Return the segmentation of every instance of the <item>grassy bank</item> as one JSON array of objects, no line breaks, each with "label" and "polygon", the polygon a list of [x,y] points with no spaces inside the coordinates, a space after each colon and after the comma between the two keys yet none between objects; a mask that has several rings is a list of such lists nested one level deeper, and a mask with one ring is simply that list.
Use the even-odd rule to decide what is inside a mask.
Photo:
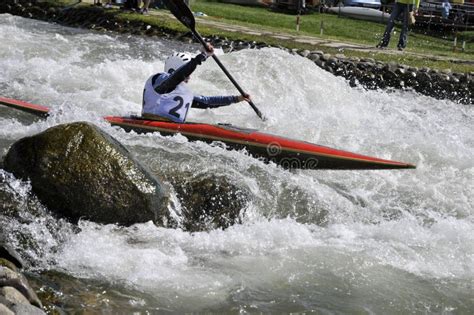
[{"label": "grassy bank", "polygon": [[[437,69],[451,69],[456,72],[474,72],[474,65],[467,63],[453,63],[448,60],[436,60],[450,58],[474,61],[474,33],[465,33],[466,44],[465,52],[453,52],[452,46],[453,38],[452,34],[430,36],[418,31],[410,33],[408,46],[405,54],[395,54],[383,51],[369,51],[331,48],[320,44],[309,44],[296,42],[290,39],[279,39],[266,35],[257,36],[240,32],[232,32],[204,22],[209,21],[222,22],[231,25],[240,25],[259,31],[264,30],[269,32],[311,36],[328,41],[337,41],[373,46],[378,42],[385,28],[384,24],[339,17],[331,14],[313,13],[301,16],[300,31],[296,32],[295,27],[296,15],[274,12],[266,8],[242,6],[222,3],[208,0],[193,0],[190,8],[195,12],[203,12],[208,16],[204,18],[196,18],[196,27],[203,36],[218,35],[233,40],[241,40],[263,42],[272,45],[298,49],[321,50],[330,54],[342,53],[349,57],[372,58],[385,62],[393,62],[418,67],[427,67]],[[118,19],[133,20],[139,20],[159,28],[164,28],[175,32],[184,33],[188,30],[172,17],[160,14],[166,10],[152,10],[152,14],[147,16],[122,12],[118,10],[112,10]],[[393,37],[389,47],[394,48],[398,40],[398,29]],[[91,4],[83,1],[80,6]],[[323,35],[321,35],[321,25],[323,25]]]},{"label": "grassy bank", "polygon": [[[371,22],[341,17],[333,14],[313,13],[301,16],[300,29],[300,33],[296,33],[295,26],[296,17],[294,15],[278,13],[265,8],[257,8],[234,5],[205,0],[195,0],[192,5],[192,11],[201,11],[207,14],[212,18],[231,23],[241,22],[245,24],[251,24],[268,27],[277,30],[297,34],[308,35],[325,38],[374,46],[380,39],[385,28],[385,24]],[[441,54],[445,56],[454,56],[457,58],[469,58],[469,54],[465,53],[452,53],[452,46],[453,34],[449,34],[433,36],[424,35],[420,30],[414,30],[410,35],[409,51],[429,52],[433,54]],[[467,51],[471,52],[470,57],[473,58],[474,54],[474,38],[473,34],[466,33],[471,41],[467,43]],[[399,36],[395,36],[391,43],[391,47],[395,47]],[[321,36],[321,25],[323,25],[323,35]]]},{"label": "grassy bank", "polygon": [[[307,35],[327,39],[373,46],[380,40],[385,28],[384,24],[339,17],[332,14],[313,13],[301,16],[300,31],[296,32],[295,25],[296,17],[293,15],[274,12],[265,8],[258,8],[219,3],[214,1],[197,0],[192,3],[192,10],[204,12],[211,18],[227,23],[243,25],[254,25],[256,29],[264,28],[273,31],[285,32],[295,34]],[[452,44],[454,39],[453,34],[438,34],[431,36],[424,34],[422,30],[415,30],[410,33],[407,51],[411,53],[423,55],[427,54],[442,57],[449,57],[459,59],[474,60],[474,36],[471,32],[465,33],[466,44],[465,52],[453,52]],[[444,61],[427,60],[425,56],[418,57],[408,54],[400,56],[383,53],[369,53],[358,51],[347,51],[343,53],[349,56],[372,57],[379,60],[403,63],[419,66],[430,66],[434,68],[456,68],[463,71],[473,71],[474,67],[465,65],[457,66]],[[399,30],[395,29],[397,33],[393,37],[389,47],[395,48],[398,40]],[[319,47],[323,50],[328,50],[328,47]],[[323,35],[321,35],[321,25],[323,25]],[[285,43],[286,46],[292,44]]]}]

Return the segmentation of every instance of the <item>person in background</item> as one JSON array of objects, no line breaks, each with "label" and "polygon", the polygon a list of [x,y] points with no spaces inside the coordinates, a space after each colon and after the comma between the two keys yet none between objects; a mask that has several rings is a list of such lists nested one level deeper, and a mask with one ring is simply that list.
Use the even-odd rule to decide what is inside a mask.
[{"label": "person in background", "polygon": [[416,12],[419,6],[420,0],[396,0],[391,15],[389,19],[384,33],[381,41],[375,47],[383,49],[388,46],[393,28],[394,28],[395,20],[401,18],[402,24],[399,41],[397,45],[398,50],[403,51],[406,47],[408,39],[408,33],[409,17],[411,12]]},{"label": "person in background", "polygon": [[158,73],[153,75],[146,81],[143,93],[143,98],[142,117],[154,120],[167,121],[184,123],[190,107],[199,108],[215,108],[225,106],[243,101],[250,101],[250,97],[248,94],[235,96],[208,96],[194,95],[187,85],[191,75],[198,65],[214,54],[214,49],[212,45],[208,44],[207,49],[193,58],[189,55],[185,53],[175,53],[165,61],[164,72]]},{"label": "person in background", "polygon": [[444,0],[442,4],[442,9],[443,7],[442,14],[443,19],[448,19],[450,10],[452,9],[452,7],[449,1],[450,0]]},{"label": "person in background", "polygon": [[144,15],[147,15],[148,13],[149,7],[151,0],[143,0],[143,7],[140,9],[140,13]]},{"label": "person in background", "polygon": [[107,0],[104,6],[104,8],[108,9],[106,8],[112,8],[112,0]]},{"label": "person in background", "polygon": [[137,0],[126,0],[122,8],[124,10],[129,10],[138,12],[140,10],[139,5],[139,1]]}]

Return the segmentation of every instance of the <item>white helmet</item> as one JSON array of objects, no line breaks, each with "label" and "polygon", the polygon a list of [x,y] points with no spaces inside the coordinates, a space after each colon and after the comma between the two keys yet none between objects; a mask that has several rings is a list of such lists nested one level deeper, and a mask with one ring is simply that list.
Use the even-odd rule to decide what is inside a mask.
[{"label": "white helmet", "polygon": [[181,52],[182,53],[174,53],[166,59],[164,68],[165,72],[170,73],[174,71],[191,60],[191,56],[189,54]]}]

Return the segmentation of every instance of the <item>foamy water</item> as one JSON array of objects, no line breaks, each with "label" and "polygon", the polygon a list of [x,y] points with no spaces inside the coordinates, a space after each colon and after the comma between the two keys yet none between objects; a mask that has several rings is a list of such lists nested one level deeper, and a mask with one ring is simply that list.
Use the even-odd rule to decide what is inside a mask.
[{"label": "foamy water", "polygon": [[[61,27],[6,15],[0,15],[0,42],[5,43],[0,51],[0,95],[49,106],[54,114],[45,121],[34,121],[0,107],[0,151],[5,154],[11,142],[61,123],[81,120],[96,123],[128,147],[137,158],[156,172],[181,175],[185,172],[223,174],[250,192],[252,197],[245,211],[243,224],[224,230],[194,233],[156,227],[150,223],[124,228],[81,221],[79,233],[65,222],[48,217],[38,221],[34,219],[4,221],[6,230],[22,230],[36,240],[37,249],[22,252],[26,259],[37,261],[33,270],[57,270],[78,278],[104,282],[119,290],[135,290],[129,300],[130,310],[213,311],[272,312],[309,311],[351,313],[468,312],[474,308],[472,295],[474,282],[474,115],[472,107],[434,99],[411,92],[366,91],[350,88],[346,82],[323,71],[306,59],[276,49],[248,50],[219,57],[269,120],[263,123],[245,103],[214,110],[191,110],[188,121],[224,122],[360,153],[417,164],[417,170],[381,171],[285,171],[274,165],[267,165],[244,154],[197,142],[191,143],[181,136],[163,137],[158,134],[137,135],[111,127],[100,118],[105,115],[122,115],[140,111],[143,85],[148,76],[162,69],[165,57],[174,50],[198,51],[199,47],[143,38],[99,34]],[[196,70],[189,84],[195,92],[209,95],[238,93],[214,62],[210,59]],[[2,173],[19,203],[29,202],[29,185]],[[19,245],[19,241],[11,236],[11,243]],[[55,222],[53,228],[44,222]]]}]

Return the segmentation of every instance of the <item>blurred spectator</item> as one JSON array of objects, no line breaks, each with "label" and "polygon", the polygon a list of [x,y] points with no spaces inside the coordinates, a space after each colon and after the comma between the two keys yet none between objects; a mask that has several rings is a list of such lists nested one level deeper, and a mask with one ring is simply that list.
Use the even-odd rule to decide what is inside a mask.
[{"label": "blurred spectator", "polygon": [[138,11],[140,10],[139,5],[139,1],[137,0],[126,0],[122,8],[125,10],[130,10],[139,12]]},{"label": "blurred spectator", "polygon": [[112,0],[107,0],[104,6],[104,8],[112,8]]},{"label": "blurred spectator", "polygon": [[165,7],[165,6],[162,0],[154,0],[153,3],[152,7],[159,9],[164,9]]},{"label": "blurred spectator", "polygon": [[382,39],[376,47],[383,49],[387,47],[390,41],[391,33],[393,29],[395,24],[395,20],[401,18],[402,24],[399,41],[397,45],[398,50],[404,50],[406,47],[408,39],[408,26],[410,22],[410,15],[414,15],[411,11],[415,11],[418,9],[420,0],[396,0],[394,5],[384,33]]},{"label": "blurred spectator", "polygon": [[140,10],[140,13],[146,15],[148,14],[149,7],[151,0],[143,0],[143,6]]},{"label": "blurred spectator", "polygon": [[442,4],[443,9],[442,12],[442,17],[445,19],[447,19],[449,15],[449,13],[452,8],[451,4],[450,4],[449,0],[444,0]]}]

